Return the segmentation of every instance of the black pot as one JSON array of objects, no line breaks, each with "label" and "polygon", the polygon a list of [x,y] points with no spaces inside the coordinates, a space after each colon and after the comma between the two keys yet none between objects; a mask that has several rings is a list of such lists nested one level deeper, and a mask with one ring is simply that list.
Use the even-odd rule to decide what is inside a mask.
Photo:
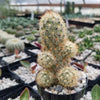
[{"label": "black pot", "polygon": [[38,89],[38,90],[43,99],[44,100],[80,100],[80,98],[84,95],[86,87],[86,86],[80,91],[76,93],[68,95],[63,95],[53,94],[46,91],[42,88],[38,86],[37,85]]}]

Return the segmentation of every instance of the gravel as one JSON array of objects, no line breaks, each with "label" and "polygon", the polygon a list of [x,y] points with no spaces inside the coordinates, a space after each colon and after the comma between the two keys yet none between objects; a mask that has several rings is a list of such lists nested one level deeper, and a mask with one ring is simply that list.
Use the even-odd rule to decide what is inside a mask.
[{"label": "gravel", "polygon": [[87,94],[83,96],[80,100],[92,100],[91,94],[90,90],[88,93],[87,91]]},{"label": "gravel", "polygon": [[[20,100],[20,97],[18,97],[14,99],[10,98],[7,100]],[[36,100],[34,98],[30,97],[29,100]]]},{"label": "gravel", "polygon": [[8,88],[12,86],[18,85],[18,83],[14,80],[9,79],[11,78],[2,78],[4,79],[0,79],[0,90],[2,90]]},{"label": "gravel", "polygon": [[91,66],[86,66],[86,72],[88,79],[93,80],[95,80],[100,74],[100,69],[97,68],[97,69]]},{"label": "gravel", "polygon": [[40,54],[41,52],[42,51],[38,49],[34,49],[30,50],[29,48],[29,51],[36,54]]},{"label": "gravel", "polygon": [[93,64],[100,66],[100,61],[96,61],[94,57],[95,54],[96,56],[96,53],[94,51],[85,61],[85,62]]},{"label": "gravel", "polygon": [[75,57],[76,59],[81,60],[83,59],[93,51],[91,50],[87,49],[83,51],[82,54],[79,55]]},{"label": "gravel", "polygon": [[[35,71],[34,69],[35,73],[31,73],[33,72],[29,69],[25,67],[20,66],[17,70],[14,71],[14,73],[15,73],[24,81],[26,82],[24,83],[29,83],[36,80],[35,79],[37,73],[41,68],[42,67],[38,65],[38,63],[36,68]],[[35,63],[34,61],[32,64],[31,62],[31,67],[33,67],[33,66],[37,64]]]},{"label": "gravel", "polygon": [[11,56],[6,57],[2,57],[4,58],[2,59],[8,63],[12,63],[20,60],[23,59],[27,58],[28,56],[26,53],[22,52],[20,52],[19,55],[21,58],[20,59],[16,59],[15,57],[16,55],[15,54]]}]

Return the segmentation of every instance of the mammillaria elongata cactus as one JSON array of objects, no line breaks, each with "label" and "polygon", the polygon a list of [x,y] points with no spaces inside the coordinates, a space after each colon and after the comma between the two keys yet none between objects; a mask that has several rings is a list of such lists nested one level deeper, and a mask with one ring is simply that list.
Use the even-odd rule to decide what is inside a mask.
[{"label": "mammillaria elongata cactus", "polygon": [[40,21],[40,35],[42,39],[42,54],[38,55],[38,62],[43,68],[37,75],[36,79],[37,83],[40,87],[48,87],[54,84],[60,84],[65,87],[73,87],[77,85],[78,79],[78,73],[75,69],[71,67],[70,63],[71,59],[71,57],[74,57],[77,53],[78,52],[77,45],[69,41],[67,37],[67,33],[66,26],[63,20],[58,13],[51,11],[47,11],[42,17]]}]

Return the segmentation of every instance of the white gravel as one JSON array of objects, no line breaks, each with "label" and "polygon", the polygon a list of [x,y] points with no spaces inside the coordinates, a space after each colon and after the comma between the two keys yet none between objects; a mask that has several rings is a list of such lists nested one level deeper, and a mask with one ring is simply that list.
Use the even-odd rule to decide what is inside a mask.
[{"label": "white gravel", "polygon": [[96,61],[94,57],[95,54],[96,56],[96,53],[94,51],[85,61],[85,62],[93,64],[98,65],[100,66],[100,61]]},{"label": "white gravel", "polygon": [[86,56],[92,52],[92,50],[87,49],[83,51],[82,54],[76,56],[75,58],[79,60],[81,60],[86,57]]},{"label": "white gravel", "polygon": [[[20,97],[18,97],[14,99],[10,98],[6,100],[20,100]],[[29,100],[36,100],[34,98],[30,97]]]},{"label": "white gravel", "polygon": [[20,60],[23,59],[27,58],[28,56],[26,53],[22,52],[20,52],[19,55],[20,56],[22,57],[20,59],[16,59],[15,57],[16,55],[15,54],[11,56],[7,57],[3,57],[3,60],[7,62],[8,63],[12,63]]},{"label": "white gravel", "polygon": [[95,80],[100,74],[100,69],[95,69],[94,67],[90,66],[86,66],[86,72],[88,79],[93,80]]},{"label": "white gravel", "polygon": [[12,86],[18,85],[18,83],[14,80],[10,80],[10,78],[2,78],[4,79],[0,79],[0,90],[2,90],[8,88]]},{"label": "white gravel", "polygon": [[92,100],[91,94],[90,90],[88,93],[87,91],[87,94],[83,96],[80,100]]},{"label": "white gravel", "polygon": [[38,49],[34,49],[30,50],[29,48],[29,51],[36,54],[40,54],[41,52],[42,51]]},{"label": "white gravel", "polygon": [[[15,73],[24,81],[26,82],[24,83],[29,83],[35,80],[36,75],[37,73],[42,67],[37,64],[37,67],[36,68],[34,71],[35,71],[35,73],[31,73],[33,72],[29,69],[24,67],[20,67],[16,70],[13,72]],[[36,63],[34,61],[32,64],[31,62],[31,66],[32,68],[35,64],[36,66]]]}]

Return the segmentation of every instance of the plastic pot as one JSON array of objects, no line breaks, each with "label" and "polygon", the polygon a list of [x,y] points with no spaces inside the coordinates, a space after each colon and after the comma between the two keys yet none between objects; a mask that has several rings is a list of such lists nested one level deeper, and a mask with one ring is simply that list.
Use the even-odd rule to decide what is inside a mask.
[{"label": "plastic pot", "polygon": [[43,99],[44,100],[80,100],[81,96],[82,97],[85,92],[86,87],[85,87],[80,91],[76,93],[68,95],[63,95],[53,94],[46,91],[42,88],[38,86],[37,85],[38,89],[38,90]]}]

